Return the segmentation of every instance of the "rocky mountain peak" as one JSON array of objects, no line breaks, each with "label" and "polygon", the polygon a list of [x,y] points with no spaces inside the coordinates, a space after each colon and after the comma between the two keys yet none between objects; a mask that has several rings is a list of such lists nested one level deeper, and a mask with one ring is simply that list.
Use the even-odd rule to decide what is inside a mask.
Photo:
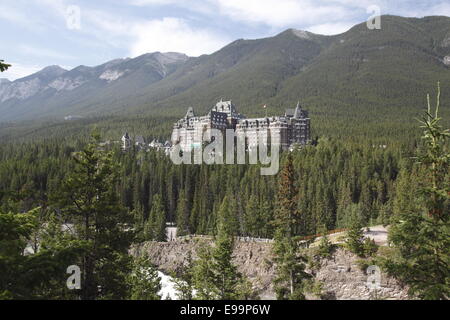
[{"label": "rocky mountain peak", "polygon": [[298,37],[304,39],[311,39],[311,38],[314,34],[307,31],[295,29],[290,29],[293,34]]},{"label": "rocky mountain peak", "polygon": [[52,65],[47,67],[36,73],[36,75],[40,74],[43,75],[47,75],[51,76],[52,75],[59,76],[64,73],[68,71],[67,70],[57,65]]}]

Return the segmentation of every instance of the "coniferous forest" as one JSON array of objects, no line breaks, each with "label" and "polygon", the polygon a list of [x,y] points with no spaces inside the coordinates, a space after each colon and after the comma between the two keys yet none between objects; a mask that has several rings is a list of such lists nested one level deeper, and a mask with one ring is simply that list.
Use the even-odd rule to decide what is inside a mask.
[{"label": "coniferous forest", "polygon": [[[192,256],[190,251],[182,267],[171,274],[180,300],[255,300],[261,298],[253,283],[234,261],[234,250],[242,239],[265,242],[272,253],[265,258],[268,269],[273,268],[273,297],[280,300],[306,300],[313,294],[327,300],[314,269],[324,261],[331,261],[339,249],[352,255],[365,271],[373,265],[406,288],[410,299],[448,300],[450,295],[450,148],[448,79],[420,100],[424,84],[410,89],[408,81],[377,87],[356,81],[325,89],[314,86],[325,78],[341,77],[340,67],[351,66],[349,72],[364,73],[364,58],[350,50],[361,43],[340,49],[328,38],[320,36],[308,48],[295,32],[290,31],[261,42],[259,53],[251,53],[254,43],[237,41],[241,55],[261,57],[255,60],[265,66],[274,57],[273,44],[297,43],[310,49],[299,65],[282,65],[293,74],[273,75],[285,81],[257,88],[244,76],[242,87],[224,76],[222,80],[237,94],[249,86],[243,109],[254,117],[264,111],[254,109],[262,95],[275,105],[273,112],[292,107],[293,89],[299,82],[303,90],[314,91],[315,96],[305,100],[311,104],[312,141],[305,146],[281,153],[279,174],[266,176],[260,174],[261,165],[174,164],[165,152],[133,145],[125,151],[120,140],[126,131],[134,138],[141,135],[148,142],[169,140],[173,124],[181,115],[171,104],[187,98],[202,103],[218,90],[208,79],[197,88],[206,88],[196,97],[194,82],[187,71],[167,88],[151,87],[158,108],[140,113],[94,113],[65,121],[49,118],[30,120],[0,122],[0,300],[160,300],[162,284],[158,266],[147,254],[136,254],[141,245],[156,245],[170,241],[184,243],[205,239]],[[364,235],[373,226],[387,227],[388,244],[382,247]],[[428,22],[402,22],[397,30],[396,18],[387,18],[403,38],[403,29],[416,27],[427,34]],[[211,61],[195,75],[203,80],[216,74],[208,68],[225,59],[212,55]],[[411,50],[425,64],[429,62],[428,54],[441,54],[444,47],[435,44],[432,50]],[[331,73],[327,61],[339,61],[339,50],[349,58]],[[425,72],[422,81],[427,81],[442,71],[439,64],[434,74]],[[176,226],[177,239],[168,239],[168,227]],[[14,67],[0,59],[0,73]],[[348,90],[352,85],[359,88],[364,97]],[[243,59],[243,70],[257,70]],[[102,106],[117,98],[110,92]],[[349,36],[338,43],[361,41]],[[370,59],[380,62],[385,59],[373,53]],[[294,75],[303,70],[309,78]],[[402,50],[411,46],[401,43]],[[343,236],[336,240],[334,233]],[[363,91],[370,86],[374,91]]]},{"label": "coniferous forest", "polygon": [[[160,287],[156,270],[148,258],[133,259],[127,252],[132,244],[148,241],[166,241],[166,222],[176,223],[179,235],[209,235],[216,239],[216,245],[202,250],[181,276],[184,297],[192,297],[192,290],[197,290],[199,299],[235,299],[252,298],[251,286],[230,261],[235,236],[275,239],[274,250],[278,275],[276,279],[277,297],[281,299],[304,299],[303,290],[310,276],[305,271],[305,261],[299,239],[337,229],[349,229],[349,249],[363,256],[367,251],[368,244],[362,243],[358,232],[363,226],[392,225],[391,240],[396,251],[395,258],[383,258],[386,270],[407,283],[411,281],[411,292],[422,298],[445,299],[449,296],[449,172],[448,132],[439,126],[438,115],[431,109],[425,115],[422,125],[414,123],[423,136],[411,144],[378,145],[337,139],[332,136],[320,136],[310,145],[295,151],[282,154],[280,174],[273,176],[260,176],[258,165],[176,165],[162,152],[140,150],[134,147],[125,153],[119,144],[104,144],[105,138],[82,123],[69,135],[61,135],[57,132],[25,138],[3,140],[0,146],[1,233],[0,282],[2,299],[160,299],[157,293]],[[64,285],[67,265],[82,265],[82,290],[68,290]],[[222,286],[218,286],[217,275],[228,277]],[[149,268],[151,276],[139,273],[142,267]],[[35,254],[24,254],[24,249],[31,250]]]}]

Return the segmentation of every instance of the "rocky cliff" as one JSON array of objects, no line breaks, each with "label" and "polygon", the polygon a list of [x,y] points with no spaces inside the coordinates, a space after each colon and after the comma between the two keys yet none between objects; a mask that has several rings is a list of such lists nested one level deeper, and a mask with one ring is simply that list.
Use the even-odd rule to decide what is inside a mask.
[{"label": "rocky cliff", "polygon": [[[321,299],[351,300],[358,299],[408,299],[407,289],[403,287],[395,280],[381,273],[381,288],[371,292],[367,285],[368,274],[362,270],[358,263],[359,257],[339,247],[329,259],[321,259],[317,261],[309,272],[315,276],[316,283],[321,283]],[[276,270],[271,262],[271,244],[260,242],[240,242],[236,244],[234,252],[234,262],[242,273],[248,277],[260,294],[261,299],[275,299],[272,281]],[[162,271],[167,273],[178,272],[183,266],[189,251],[195,259],[196,249],[201,245],[210,241],[203,239],[196,239],[163,243],[147,242],[136,246],[133,250],[133,254],[140,255],[146,252],[154,263]],[[309,294],[307,299],[320,299],[315,295]]]}]

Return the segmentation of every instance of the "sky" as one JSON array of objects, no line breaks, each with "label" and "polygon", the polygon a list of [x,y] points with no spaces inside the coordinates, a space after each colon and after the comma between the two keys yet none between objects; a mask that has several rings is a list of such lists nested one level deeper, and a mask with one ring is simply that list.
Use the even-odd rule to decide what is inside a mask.
[{"label": "sky", "polygon": [[253,39],[273,36],[289,28],[299,29],[321,34],[338,34],[346,31],[356,24],[363,22],[375,13],[372,9],[374,5],[378,7],[381,15],[390,14],[412,17],[420,17],[432,15],[443,15],[450,16],[450,0],[229,0],[193,0],[187,1],[161,0],[0,0],[0,58],[13,65],[7,72],[1,74],[0,78],[17,79],[33,73],[48,65],[59,65],[67,69],[81,65],[94,66],[116,58],[134,57],[150,52],[181,52],[191,56],[213,53],[236,39]]}]

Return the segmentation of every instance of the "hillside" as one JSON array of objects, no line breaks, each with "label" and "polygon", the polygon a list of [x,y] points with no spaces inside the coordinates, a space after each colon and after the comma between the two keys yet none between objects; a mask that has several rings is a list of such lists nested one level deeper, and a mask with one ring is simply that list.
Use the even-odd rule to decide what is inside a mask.
[{"label": "hillside", "polygon": [[[37,73],[13,82],[0,82],[0,110],[2,114],[1,120],[26,120],[38,117],[47,117],[60,118],[66,115],[84,115],[101,112],[105,113],[121,107],[118,100],[123,99],[132,101],[135,94],[141,89],[152,83],[159,81],[173,72],[182,63],[188,59],[186,55],[175,53],[157,53],[146,54],[133,59],[117,59],[95,67],[80,66],[68,71],[56,66],[48,67]],[[108,109],[102,109],[101,106],[108,106]]]}]

